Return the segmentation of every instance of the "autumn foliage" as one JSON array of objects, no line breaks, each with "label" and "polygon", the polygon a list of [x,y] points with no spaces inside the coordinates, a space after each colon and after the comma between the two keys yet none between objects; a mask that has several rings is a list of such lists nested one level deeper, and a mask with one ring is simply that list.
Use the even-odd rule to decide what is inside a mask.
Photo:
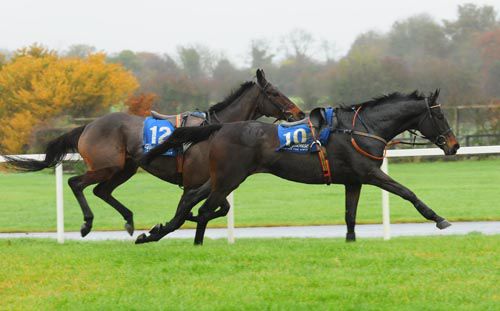
[{"label": "autumn foliage", "polygon": [[0,153],[14,153],[22,151],[22,146],[27,143],[34,127],[61,115],[84,116],[95,116],[107,111],[111,105],[125,101],[133,92],[138,87],[138,83],[133,75],[119,64],[106,64],[105,54],[90,54],[85,58],[60,57],[56,53],[36,45],[16,51],[14,56],[0,67]]},{"label": "autumn foliage", "polygon": [[139,95],[130,97],[126,102],[127,107],[128,105],[128,112],[135,115],[142,116],[149,116],[155,101],[159,97],[153,93],[143,93]]}]

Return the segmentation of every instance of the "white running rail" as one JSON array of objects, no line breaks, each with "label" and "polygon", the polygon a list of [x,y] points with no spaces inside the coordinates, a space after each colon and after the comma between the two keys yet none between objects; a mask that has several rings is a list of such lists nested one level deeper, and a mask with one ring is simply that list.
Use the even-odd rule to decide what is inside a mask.
[{"label": "white running rail", "polygon": [[[56,200],[57,222],[57,241],[64,244],[64,218],[63,195],[63,175],[62,162],[56,166],[55,172],[56,178]],[[443,155],[443,151],[438,148],[426,148],[424,149],[396,149],[387,151],[387,156],[384,160],[381,169],[388,174],[388,159],[398,157],[433,156],[439,156]],[[390,217],[389,196],[387,192],[382,189],[382,213],[384,233],[384,239],[388,240],[391,236],[390,231]],[[462,147],[458,150],[458,155],[500,154],[500,145],[493,145],[495,146]],[[228,242],[233,244],[235,239],[234,228],[234,203],[233,192],[228,197],[231,206],[228,215]],[[45,154],[30,154],[28,155],[15,155],[25,159],[44,160]],[[66,155],[63,161],[78,161],[83,159],[79,154],[74,153]],[[5,158],[0,155],[0,163],[5,162]]]}]

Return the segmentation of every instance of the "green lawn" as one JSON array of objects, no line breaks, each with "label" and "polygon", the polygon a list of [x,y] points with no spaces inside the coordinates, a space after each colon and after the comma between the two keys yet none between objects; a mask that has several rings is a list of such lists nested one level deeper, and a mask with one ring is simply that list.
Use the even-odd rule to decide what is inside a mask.
[{"label": "green lawn", "polygon": [[[500,158],[449,162],[392,164],[388,167],[392,176],[410,188],[425,202],[441,215],[452,221],[465,220],[500,220]],[[286,181],[267,174],[259,174],[249,178],[235,193],[235,217],[237,226],[301,225],[320,224],[342,224],[344,220],[344,186],[305,185]],[[0,174],[0,231],[40,231],[55,230],[55,192],[54,175],[48,170],[40,173],[16,174]],[[178,187],[161,181],[144,172],[135,176],[115,192],[115,196],[134,212],[137,228],[148,228],[161,221],[165,221],[173,216],[181,191]],[[86,191],[90,205],[95,215],[94,230],[123,229],[123,221],[119,214],[99,199],[94,197],[90,186]],[[358,223],[376,223],[381,221],[381,197],[379,188],[365,186],[362,192],[358,214]],[[411,204],[395,196],[391,196],[391,221],[396,222],[425,221]],[[79,230],[82,220],[82,214],[68,186],[65,183],[65,218],[66,230]],[[224,226],[225,219],[214,222],[214,226]]]},{"label": "green lawn", "polygon": [[223,240],[208,240],[203,247],[194,247],[187,240],[165,240],[159,243],[138,246],[124,242],[69,242],[63,245],[47,240],[0,240],[0,309],[7,310],[305,310],[497,310],[500,303],[499,270],[500,236],[483,236],[475,234],[467,236],[399,238],[388,241],[373,239],[363,239],[355,243],[346,243],[341,239],[277,239],[265,240],[239,239],[235,245],[229,245]]}]

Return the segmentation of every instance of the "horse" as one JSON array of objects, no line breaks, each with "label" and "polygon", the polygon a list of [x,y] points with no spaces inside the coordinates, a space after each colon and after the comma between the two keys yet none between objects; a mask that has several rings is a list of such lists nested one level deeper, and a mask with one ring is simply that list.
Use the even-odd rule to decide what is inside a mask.
[{"label": "horse", "polygon": [[[132,177],[140,167],[162,180],[184,187],[184,192],[202,185],[209,179],[208,164],[208,143],[204,142],[192,146],[183,154],[181,179],[178,172],[178,160],[174,157],[158,157],[148,164],[138,162],[144,154],[143,147],[143,130],[144,118],[119,112],[107,114],[86,125],[74,129],[49,142],[45,151],[45,157],[43,161],[21,159],[17,157],[6,156],[10,165],[24,171],[35,171],[54,166],[62,160],[66,154],[72,151],[79,151],[88,169],[83,175],[70,177],[68,182],[83,212],[84,220],[80,230],[82,238],[91,231],[94,216],[83,193],[88,185],[97,184],[92,193],[110,205],[124,217],[126,231],[132,236],[134,231],[133,213],[112,195],[113,191]],[[206,113],[212,124],[256,119],[262,116],[274,117],[283,120],[301,120],[305,115],[292,101],[266,80],[264,70],[258,69],[256,73],[257,82],[249,81],[242,84],[238,90],[234,91],[225,99],[209,108]]]},{"label": "horse", "polygon": [[[397,195],[410,202],[423,217],[436,223],[437,228],[444,229],[451,225],[447,220],[438,215],[410,190],[391,178],[380,169],[389,141],[406,130],[417,130],[426,138],[443,150],[446,155],[455,155],[459,145],[437,101],[439,89],[427,97],[416,91],[409,94],[394,93],[382,96],[354,106],[342,106],[335,109],[335,125],[327,129],[330,134],[326,147],[314,141],[320,152],[304,154],[300,154],[277,151],[280,142],[278,138],[276,126],[255,121],[239,122],[221,125],[211,125],[194,129],[184,128],[177,132],[156,148],[162,149],[169,148],[194,140],[199,136],[210,137],[210,180],[191,194],[192,201],[180,201],[178,212],[172,221],[165,224],[159,224],[152,228],[148,235],[142,234],[136,239],[136,244],[157,241],[173,230],[171,223],[177,224],[183,221],[177,218],[189,215],[189,211],[202,199],[207,198],[198,211],[195,244],[202,244],[207,223],[212,219],[227,215],[227,209],[216,209],[228,194],[235,190],[249,175],[257,173],[269,173],[291,181],[309,184],[343,184],[345,188],[345,220],[347,227],[346,242],[355,241],[356,213],[362,185],[367,184],[376,186]],[[316,117],[319,108],[311,111],[308,123],[312,129],[313,113]],[[324,159],[320,158],[323,151]]]}]

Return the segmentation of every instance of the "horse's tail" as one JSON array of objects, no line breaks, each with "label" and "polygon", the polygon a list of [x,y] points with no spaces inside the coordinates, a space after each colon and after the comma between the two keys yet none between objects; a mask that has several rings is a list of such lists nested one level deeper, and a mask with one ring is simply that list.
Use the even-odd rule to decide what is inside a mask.
[{"label": "horse's tail", "polygon": [[70,151],[77,151],[78,141],[85,127],[86,126],[81,126],[70,131],[49,142],[46,147],[45,152],[45,158],[43,161],[30,159],[26,159],[16,156],[4,156],[8,164],[19,170],[28,172],[41,170],[45,168],[52,167],[59,163]]},{"label": "horse's tail", "polygon": [[158,145],[150,151],[144,155],[140,161],[141,163],[146,164],[150,162],[156,157],[164,153],[168,150],[172,148],[182,147],[181,146],[186,143],[196,143],[207,139],[215,132],[221,129],[223,125],[221,124],[214,124],[205,126],[197,127],[185,127],[177,128],[167,140]]}]

